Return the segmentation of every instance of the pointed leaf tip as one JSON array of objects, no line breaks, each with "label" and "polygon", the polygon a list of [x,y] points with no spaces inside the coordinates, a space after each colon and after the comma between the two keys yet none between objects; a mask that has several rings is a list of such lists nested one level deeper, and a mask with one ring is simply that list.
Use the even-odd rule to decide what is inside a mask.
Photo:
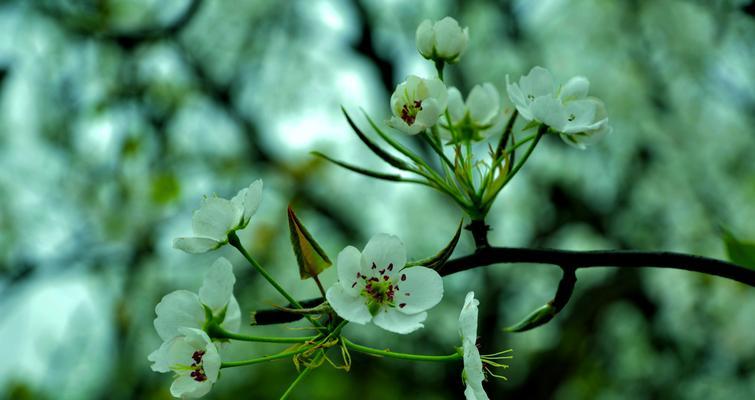
[{"label": "pointed leaf tip", "polygon": [[407,267],[418,266],[424,266],[431,269],[440,270],[445,263],[450,257],[455,249],[461,234],[463,224],[463,220],[462,218],[453,237],[448,244],[435,255],[425,259],[407,262]]},{"label": "pointed leaf tip", "polygon": [[291,244],[299,266],[300,276],[302,280],[318,275],[332,264],[327,255],[315,240],[298,218],[290,206],[287,211],[289,224]]},{"label": "pointed leaf tip", "polygon": [[546,304],[533,312],[518,323],[512,326],[503,329],[504,332],[515,333],[524,332],[535,328],[545,324],[551,320],[555,316],[557,312],[551,304]]},{"label": "pointed leaf tip", "polygon": [[730,232],[722,228],[723,234],[723,239],[729,260],[734,263],[738,264],[749,269],[755,270],[755,243],[743,241],[738,239]]}]

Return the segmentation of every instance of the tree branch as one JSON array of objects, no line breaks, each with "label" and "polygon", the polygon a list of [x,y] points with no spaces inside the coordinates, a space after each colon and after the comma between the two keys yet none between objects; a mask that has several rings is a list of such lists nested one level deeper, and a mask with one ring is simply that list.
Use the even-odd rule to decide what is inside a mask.
[{"label": "tree branch", "polygon": [[724,261],[695,255],[670,252],[651,252],[612,250],[590,251],[577,251],[504,247],[479,248],[475,253],[448,261],[443,268],[441,275],[446,276],[459,272],[483,266],[500,263],[530,263],[549,264],[558,266],[567,265],[577,269],[581,268],[600,267],[642,268],[648,267],[685,270],[703,273],[728,278],[755,287],[755,270]]}]

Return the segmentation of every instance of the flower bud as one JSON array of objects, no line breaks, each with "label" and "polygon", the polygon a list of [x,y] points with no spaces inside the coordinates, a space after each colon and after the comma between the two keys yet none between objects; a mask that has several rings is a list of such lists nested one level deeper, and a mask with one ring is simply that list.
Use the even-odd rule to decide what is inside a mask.
[{"label": "flower bud", "polygon": [[425,58],[429,60],[442,61],[449,63],[456,63],[466,48],[468,40],[468,28],[461,28],[456,20],[450,17],[446,17],[441,20],[433,23],[429,20],[424,20],[418,27],[416,31],[416,43],[419,53]]}]

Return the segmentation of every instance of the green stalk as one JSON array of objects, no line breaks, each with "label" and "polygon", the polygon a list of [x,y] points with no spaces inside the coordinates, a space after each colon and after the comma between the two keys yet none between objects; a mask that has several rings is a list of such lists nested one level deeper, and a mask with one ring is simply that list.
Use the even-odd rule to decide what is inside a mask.
[{"label": "green stalk", "polygon": [[458,352],[448,355],[437,356],[429,355],[423,355],[404,353],[393,352],[388,350],[381,350],[357,344],[352,342],[346,338],[342,337],[342,341],[347,347],[359,352],[379,356],[408,360],[432,362],[444,362],[458,360],[463,358],[462,354]]},{"label": "green stalk", "polygon": [[289,357],[306,351],[312,348],[309,346],[302,346],[302,348],[296,350],[270,355],[248,360],[225,362],[221,362],[221,368],[229,368],[234,367],[251,365],[265,362]]},{"label": "green stalk", "polygon": [[316,336],[302,337],[267,337],[246,335],[238,333],[234,333],[226,330],[218,326],[215,326],[210,329],[210,336],[214,338],[229,339],[241,341],[253,342],[276,343],[304,343],[312,340],[316,338]]}]

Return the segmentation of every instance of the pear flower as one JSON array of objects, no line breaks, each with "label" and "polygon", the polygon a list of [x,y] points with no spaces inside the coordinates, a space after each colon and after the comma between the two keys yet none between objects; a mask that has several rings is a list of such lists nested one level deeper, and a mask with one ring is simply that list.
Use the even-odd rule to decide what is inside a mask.
[{"label": "pear flower", "polygon": [[466,295],[465,302],[459,315],[459,324],[460,334],[462,338],[463,358],[464,369],[463,372],[463,377],[466,388],[464,393],[467,400],[486,400],[489,399],[482,386],[482,382],[485,378],[483,370],[483,365],[480,353],[476,345],[477,338],[478,310],[479,301],[474,298],[474,292],[470,292]]},{"label": "pear flower", "polygon": [[242,189],[230,200],[213,196],[204,198],[201,207],[192,215],[192,228],[195,236],[174,239],[173,247],[192,254],[204,253],[218,248],[228,242],[228,235],[247,226],[252,216],[256,211],[260,203],[263,184],[261,180],[256,180],[246,188]]},{"label": "pear flower", "polygon": [[458,89],[454,87],[449,88],[448,93],[448,109],[451,119],[451,123],[457,133],[463,138],[477,140],[482,140],[480,133],[492,127],[497,121],[500,111],[500,97],[498,92],[494,86],[490,83],[485,83],[481,86],[476,84],[470,92],[466,102],[463,101],[462,96]]},{"label": "pear flower", "polygon": [[181,327],[179,331],[179,335],[165,342],[147,357],[153,363],[151,367],[154,371],[164,373],[173,371],[176,375],[170,389],[171,395],[177,398],[200,398],[209,392],[213,384],[217,381],[221,364],[221,359],[217,349],[209,337],[204,331],[193,328]]},{"label": "pear flower", "polygon": [[[209,322],[215,323],[227,331],[239,331],[241,320],[241,315],[239,305],[232,293],[235,279],[230,262],[222,257],[216,260],[206,273],[201,287],[198,294],[185,290],[178,290],[168,294],[157,304],[156,309],[157,317],[154,321],[154,327],[163,341],[168,341],[180,334],[182,328],[204,329]],[[211,322],[207,319],[211,312]]]},{"label": "pear flower", "polygon": [[560,134],[561,138],[567,143],[583,149],[585,139],[599,136],[610,131],[607,116],[603,102],[596,98],[587,96],[589,88],[589,82],[585,77],[579,76],[573,77],[564,85],[557,90],[553,78],[548,70],[536,65],[529,74],[520,78],[519,83],[510,84],[507,76],[507,89],[509,97],[516,107],[520,115],[527,120],[541,122]]},{"label": "pear flower", "polygon": [[362,252],[350,245],[338,254],[336,266],[339,280],[328,289],[326,297],[330,305],[339,316],[351,322],[362,324],[372,321],[378,326],[386,330],[401,334],[406,334],[421,328],[427,316],[425,311],[435,306],[441,300],[443,293],[442,279],[436,271],[422,266],[418,266],[402,269],[406,263],[406,252],[403,244],[395,235],[379,234],[371,238]]},{"label": "pear flower", "polygon": [[424,79],[410,74],[407,80],[399,84],[390,99],[393,116],[388,122],[390,126],[410,135],[414,135],[435,125],[447,106],[447,90],[444,84],[438,79]]},{"label": "pear flower", "polygon": [[458,62],[467,45],[469,37],[468,28],[462,29],[456,20],[450,17],[446,17],[441,20],[434,23],[429,20],[424,20],[418,27],[416,31],[416,45],[419,52],[423,57],[429,60],[441,61],[449,63],[454,63]]}]

